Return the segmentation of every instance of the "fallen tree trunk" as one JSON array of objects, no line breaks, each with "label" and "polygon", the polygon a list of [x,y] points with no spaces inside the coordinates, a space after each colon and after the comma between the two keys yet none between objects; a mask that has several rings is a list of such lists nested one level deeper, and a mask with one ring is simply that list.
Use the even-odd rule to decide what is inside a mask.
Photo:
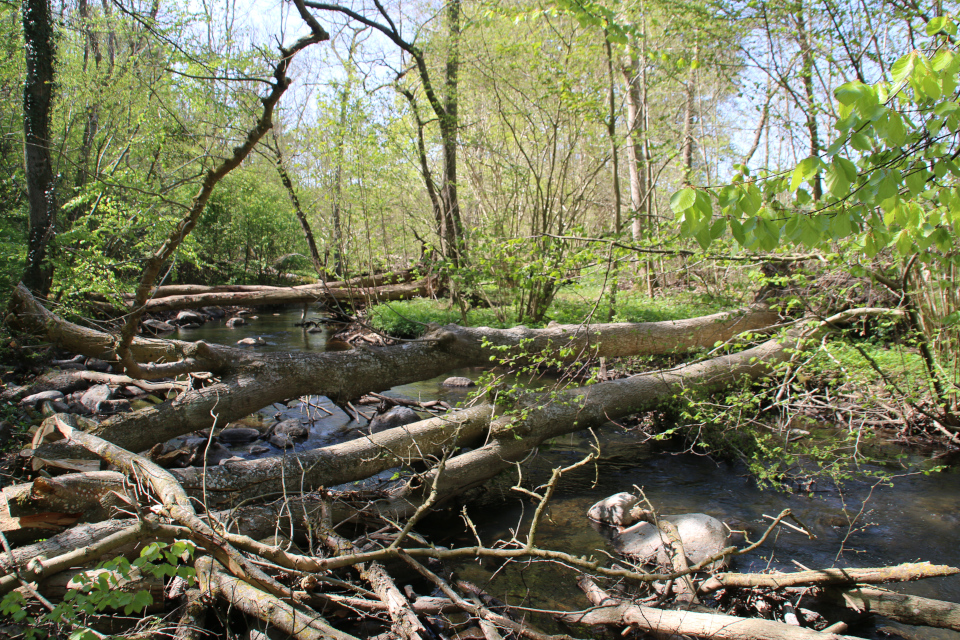
[{"label": "fallen tree trunk", "polygon": [[584,576],[577,581],[595,608],[585,613],[561,615],[561,619],[571,623],[635,627],[647,632],[671,636],[686,636],[723,640],[856,640],[850,636],[822,633],[814,630],[769,620],[744,618],[735,616],[680,610],[666,610],[636,605],[620,599],[611,597]]},{"label": "fallen tree trunk", "polygon": [[758,587],[776,589],[788,587],[848,584],[879,584],[889,582],[899,582],[954,575],[960,573],[960,569],[945,565],[932,565],[928,562],[908,563],[890,567],[868,568],[832,568],[785,573],[759,574],[724,573],[713,576],[701,585],[698,593],[705,594],[727,587]]},{"label": "fallen tree trunk", "polygon": [[[796,335],[766,341],[752,349],[669,370],[648,373],[553,394],[533,395],[522,406],[523,421],[509,415],[494,419],[493,408],[481,406],[401,427],[330,447],[308,451],[295,455],[232,463],[203,469],[191,468],[170,472],[189,493],[219,505],[284,490],[285,482],[308,489],[360,480],[413,459],[437,457],[460,446],[473,446],[486,435],[487,420],[491,420],[487,445],[449,459],[436,486],[440,501],[483,483],[550,438],[603,424],[676,399],[687,389],[711,392],[741,380],[769,375],[776,365],[789,359],[803,344],[803,338]],[[411,489],[386,508],[407,514],[424,497]],[[809,337],[831,325],[822,322]],[[429,476],[421,487],[433,486]]]},{"label": "fallen tree trunk", "polygon": [[[173,364],[158,366],[157,377],[190,371],[214,371],[222,376],[220,382],[187,392],[165,403],[108,419],[92,433],[131,451],[143,451],[156,443],[197,430],[239,419],[274,402],[305,395],[324,395],[341,404],[367,393],[440,375],[453,368],[489,365],[491,357],[522,348],[528,352],[569,361],[583,358],[662,354],[709,348],[743,332],[762,329],[776,322],[776,314],[762,307],[678,321],[590,325],[564,325],[543,329],[517,328],[505,330],[485,328],[435,327],[421,340],[392,347],[334,352],[260,353],[218,345],[139,339],[132,344],[133,355],[140,361],[165,361]],[[41,307],[25,289],[18,288],[15,293],[21,327],[43,331],[50,340],[74,352],[114,360],[114,336],[70,324]]]},{"label": "fallen tree trunk", "polygon": [[348,286],[332,287],[322,284],[301,285],[289,287],[262,287],[255,291],[219,291],[180,295],[169,295],[165,297],[148,300],[145,305],[145,311],[150,312],[170,311],[213,306],[262,306],[324,301],[349,302],[372,302],[405,300],[418,297],[430,297],[436,293],[437,283],[430,279],[407,284],[384,285],[373,287]]},{"label": "fallen tree trunk", "polygon": [[863,613],[875,613],[908,624],[952,629],[960,631],[960,604],[869,588],[856,587],[849,589],[832,589],[827,592],[836,600],[840,600],[848,607]]},{"label": "fallen tree trunk", "polygon": [[[150,298],[154,300],[176,296],[184,296],[229,293],[253,293],[274,291],[280,289],[307,289],[313,287],[332,289],[367,288],[408,283],[413,280],[413,271],[408,269],[392,273],[377,274],[373,276],[362,276],[341,281],[335,281],[290,287],[283,287],[264,285],[164,285],[153,289],[150,294]],[[122,299],[130,305],[134,299],[134,294],[122,294]]]}]

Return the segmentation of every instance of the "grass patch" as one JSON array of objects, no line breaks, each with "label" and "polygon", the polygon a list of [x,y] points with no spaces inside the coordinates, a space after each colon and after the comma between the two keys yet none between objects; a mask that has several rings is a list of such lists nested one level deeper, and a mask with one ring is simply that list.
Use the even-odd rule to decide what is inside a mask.
[{"label": "grass patch", "polygon": [[[651,299],[638,292],[626,291],[619,292],[613,322],[652,322],[684,319],[713,313],[738,306],[736,301],[683,292]],[[462,324],[460,311],[446,300],[416,299],[374,305],[368,311],[367,322],[376,329],[392,336],[404,338],[414,338],[424,334],[426,323],[449,324]],[[543,321],[539,323],[528,323],[528,326],[539,328],[553,321],[563,324],[577,324],[585,321],[598,322],[606,321],[607,304],[604,300],[598,306],[596,302],[600,287],[572,287],[559,292]],[[512,310],[483,308],[468,310],[466,326],[487,326],[495,328],[508,328],[516,325],[510,320],[516,315]]]}]

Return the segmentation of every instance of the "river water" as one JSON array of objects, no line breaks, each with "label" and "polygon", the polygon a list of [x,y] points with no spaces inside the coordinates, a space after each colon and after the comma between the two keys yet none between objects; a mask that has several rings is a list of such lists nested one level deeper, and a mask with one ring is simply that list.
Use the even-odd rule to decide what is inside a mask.
[{"label": "river water", "polygon": [[[741,466],[680,451],[677,445],[639,441],[636,435],[610,425],[600,433],[600,460],[563,477],[538,536],[540,545],[580,555],[596,555],[610,550],[605,538],[588,523],[585,513],[591,504],[614,493],[640,488],[661,514],[703,512],[759,536],[772,518],[788,507],[818,537],[814,540],[784,527],[765,546],[736,560],[735,568],[745,572],[833,567],[869,567],[921,561],[960,567],[960,469],[955,466],[926,476],[920,471],[931,466],[922,454],[887,444],[881,453],[892,462],[885,467],[867,466],[864,471],[882,471],[893,479],[882,483],[868,475],[839,484],[820,483],[809,492],[793,493],[760,489]],[[587,605],[569,573],[547,565],[515,564],[507,567],[466,563],[458,567],[458,573],[516,604],[553,610]],[[250,348],[272,350],[297,349],[323,350],[327,333],[308,334],[294,325],[301,317],[300,308],[260,313],[250,325],[231,330],[218,323],[180,332],[180,338],[232,344],[245,337],[262,336],[269,344]],[[485,543],[510,537],[512,531],[524,532],[535,505],[510,491],[517,474],[491,482],[466,508]],[[325,398],[312,397],[307,404],[296,401],[263,409],[263,419],[297,417],[311,423],[311,437],[296,449],[328,445],[347,439],[358,424]],[[525,486],[548,479],[551,468],[568,465],[588,454],[593,440],[589,433],[580,432],[554,439],[524,466]],[[465,391],[441,388],[440,383],[448,374],[479,378],[480,369],[454,371],[434,379],[396,387],[387,394],[423,401],[441,399],[453,405],[465,398]],[[424,522],[435,544],[449,546],[473,543],[458,513],[452,511]],[[897,591],[960,603],[960,575],[899,585]],[[960,633],[911,627],[915,637],[960,639]],[[279,450],[258,455],[279,455]]]}]

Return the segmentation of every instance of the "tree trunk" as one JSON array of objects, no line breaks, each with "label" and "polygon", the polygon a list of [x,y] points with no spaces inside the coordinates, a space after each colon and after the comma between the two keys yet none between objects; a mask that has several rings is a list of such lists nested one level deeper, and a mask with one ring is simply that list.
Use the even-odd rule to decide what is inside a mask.
[{"label": "tree trunk", "polygon": [[[806,102],[805,114],[807,127],[810,140],[810,156],[819,157],[821,153],[817,120],[817,107],[813,81],[814,67],[813,53],[802,2],[797,5],[796,21],[798,38],[802,63],[801,72],[801,77],[804,87],[804,95]],[[822,178],[818,171],[813,181],[813,199],[818,202],[822,196]]]},{"label": "tree trunk", "polygon": [[440,191],[440,197],[444,213],[443,227],[441,231],[441,237],[446,257],[455,268],[460,266],[465,258],[466,246],[461,219],[457,186],[457,149],[459,129],[458,110],[458,89],[461,0],[451,0],[447,3],[446,14],[449,41],[445,69],[444,98],[443,113],[439,115],[441,135],[443,147],[443,178]]},{"label": "tree trunk", "polygon": [[53,236],[58,207],[51,159],[50,112],[54,89],[54,69],[55,49],[52,19],[48,0],[23,0],[22,19],[26,57],[26,74],[23,97],[25,175],[29,207],[29,233],[27,257],[22,278],[24,285],[44,298],[49,292],[53,270],[46,260],[48,246]]},{"label": "tree trunk", "polygon": [[[506,330],[484,328],[463,328],[453,325],[431,331],[422,340],[394,347],[333,352],[256,353],[213,344],[137,340],[132,346],[137,357],[178,362],[180,374],[190,369],[221,372],[222,381],[201,389],[188,391],[174,400],[137,412],[108,419],[95,432],[129,450],[141,451],[160,441],[211,426],[213,413],[220,415],[218,425],[238,419],[274,402],[311,394],[325,395],[338,403],[357,398],[367,392],[384,390],[399,384],[427,379],[458,367],[488,365],[492,356],[503,355],[498,346],[517,351],[522,341],[527,352],[571,361],[580,358],[678,352],[710,347],[744,331],[760,329],[776,322],[776,313],[758,308],[743,312],[730,312],[686,320],[636,324],[566,325],[534,330],[522,327]],[[113,336],[67,323],[37,304],[23,288],[15,290],[20,320],[44,331],[51,340],[72,351],[111,360],[115,358]]]},{"label": "tree trunk", "polygon": [[307,242],[315,271],[321,279],[325,280],[325,270],[314,237],[312,230],[300,203],[299,198],[284,165],[279,139],[274,138],[277,171],[282,183],[287,192]]}]

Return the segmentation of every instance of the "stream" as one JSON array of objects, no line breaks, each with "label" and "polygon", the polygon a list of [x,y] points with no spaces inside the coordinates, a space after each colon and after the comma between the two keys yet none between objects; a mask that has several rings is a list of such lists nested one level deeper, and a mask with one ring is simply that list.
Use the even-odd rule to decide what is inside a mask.
[{"label": "stream", "polygon": [[[564,476],[538,533],[539,546],[589,556],[611,549],[602,535],[587,521],[586,512],[593,503],[612,494],[639,487],[661,514],[703,512],[759,537],[772,518],[788,507],[818,537],[814,540],[784,527],[755,552],[736,558],[733,568],[745,572],[833,567],[869,567],[921,561],[960,566],[960,468],[953,466],[928,476],[918,471],[929,465],[922,454],[890,444],[881,445],[889,465],[864,467],[893,477],[892,485],[865,474],[841,485],[817,483],[810,492],[792,493],[760,489],[742,466],[680,451],[677,444],[654,442],[640,443],[634,435],[609,424],[599,435],[601,448],[600,460]],[[568,609],[587,605],[570,572],[545,564],[516,563],[503,568],[491,563],[466,562],[457,566],[458,575],[517,605],[550,609]],[[272,350],[297,349],[323,350],[327,332],[310,334],[293,325],[301,320],[300,308],[261,312],[249,325],[227,330],[221,321],[180,332],[179,338],[232,344],[245,337],[263,337],[269,344],[250,348]],[[509,489],[517,475],[491,481],[468,505],[468,511],[485,543],[511,537],[511,531],[525,531],[535,505]],[[310,437],[296,447],[297,451],[347,440],[357,423],[324,397],[313,397],[307,401],[267,407],[249,421],[262,423],[298,417],[311,427]],[[548,479],[552,467],[566,466],[586,456],[593,441],[590,433],[580,432],[554,439],[524,466],[525,486]],[[465,390],[444,389],[439,384],[448,376],[480,377],[481,369],[456,370],[437,378],[396,387],[385,394],[422,401],[442,399],[454,406],[466,396]],[[456,510],[433,515],[419,527],[437,545],[451,546],[475,544]],[[897,591],[960,603],[960,575],[897,585]],[[960,633],[910,626],[912,638],[960,638]],[[245,458],[283,454],[277,449],[252,455],[248,447],[235,450]],[[880,638],[875,629],[853,629],[850,633]]]}]

